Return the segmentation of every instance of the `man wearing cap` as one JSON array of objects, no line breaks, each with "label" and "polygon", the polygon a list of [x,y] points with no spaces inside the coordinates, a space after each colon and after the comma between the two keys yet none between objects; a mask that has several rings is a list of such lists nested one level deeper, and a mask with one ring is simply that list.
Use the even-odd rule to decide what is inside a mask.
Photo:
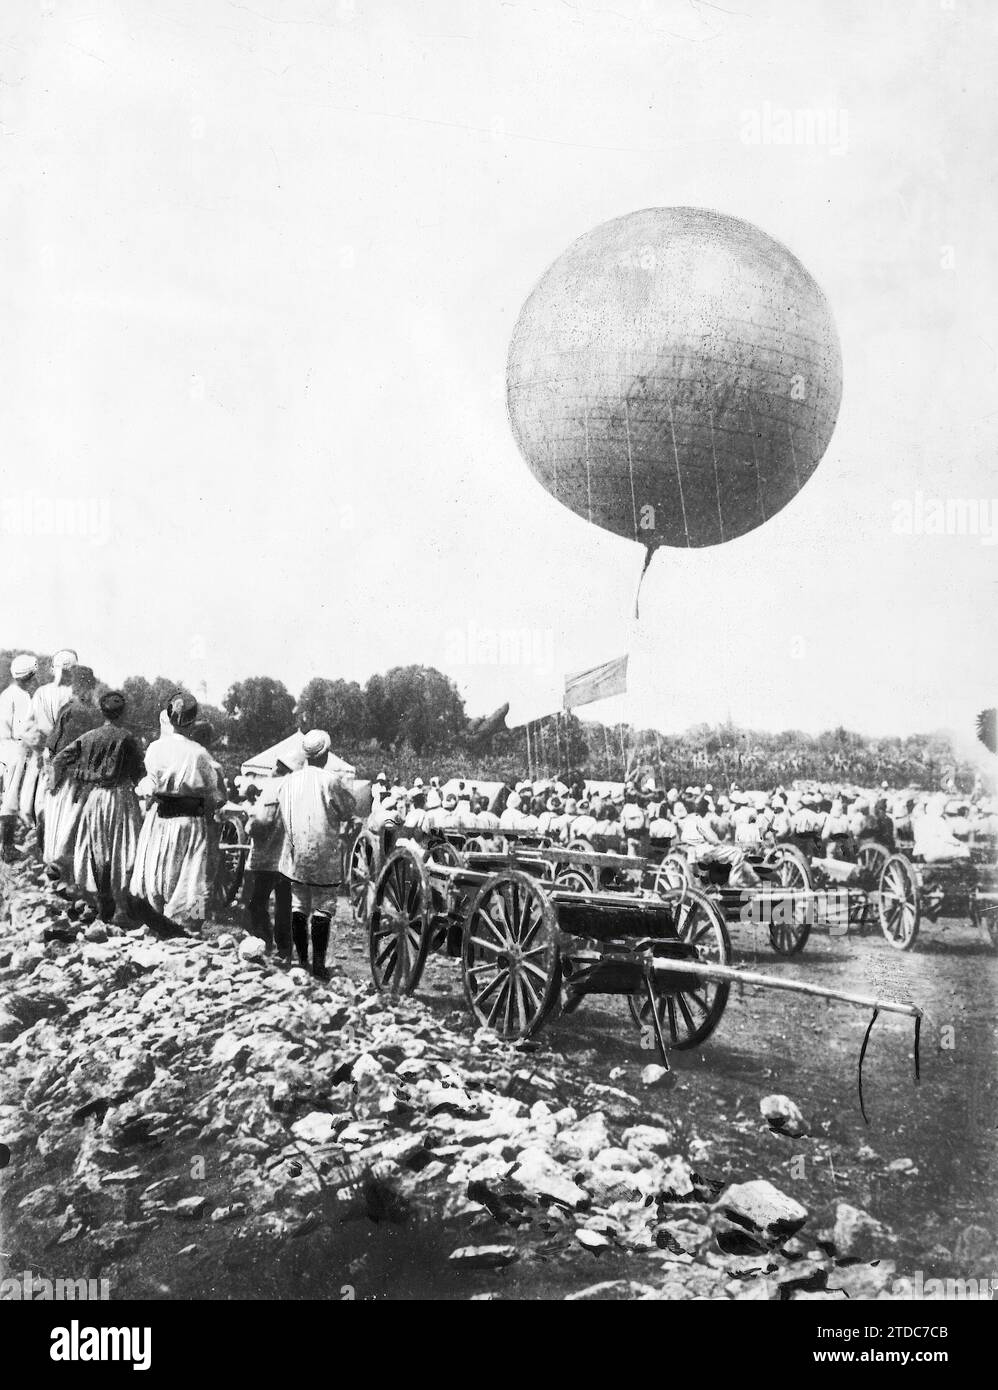
[{"label": "man wearing cap", "polygon": [[36,658],[27,654],[20,654],[11,661],[11,682],[0,695],[0,785],[2,789],[0,800],[0,855],[6,863],[16,858],[18,853],[14,846],[14,837],[21,787],[28,750],[22,739],[32,723],[32,694],[37,668]]},{"label": "man wearing cap", "polygon": [[164,927],[202,924],[207,915],[209,892],[209,847],[208,820],[223,800],[213,763],[206,750],[188,736],[199,715],[197,701],[181,690],[167,700],[162,735],[151,743],[145,754],[146,775],[136,790],[151,804],[140,831],[130,889],[144,919],[151,925]]},{"label": "man wearing cap", "polygon": [[142,753],[134,736],[122,724],[126,699],[120,691],[107,691],[98,702],[105,722],[60,750],[52,764],[58,775],[68,775],[76,784],[83,803],[76,835],[73,863],[73,879],[81,890],[97,896],[101,919],[110,921],[117,910],[128,913],[128,888],[135,861],[141,818],[134,787],[144,772]]},{"label": "man wearing cap", "polygon": [[291,927],[294,946],[302,966],[308,967],[309,930],[311,934],[313,976],[327,980],[326,956],[341,874],[341,826],[355,814],[355,800],[338,775],[326,767],[332,740],[325,731],[314,730],[304,735],[302,747],[307,760],[306,766],[285,779],[278,793],[278,806],[286,835],[279,869],[291,882],[292,904]]},{"label": "man wearing cap", "polygon": [[408,796],[409,803],[396,844],[406,839],[420,848],[426,844],[430,834],[430,820],[426,805],[426,793],[421,780],[410,789]]},{"label": "man wearing cap", "polygon": [[519,792],[513,791],[508,797],[504,808],[499,818],[499,829],[506,831],[516,831],[522,828],[521,798]]}]

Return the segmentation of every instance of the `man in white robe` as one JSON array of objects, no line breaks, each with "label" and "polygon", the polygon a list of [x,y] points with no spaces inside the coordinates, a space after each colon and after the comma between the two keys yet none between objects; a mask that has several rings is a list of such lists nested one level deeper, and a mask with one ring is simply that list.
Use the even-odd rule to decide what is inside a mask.
[{"label": "man in white robe", "polygon": [[32,655],[20,654],[11,661],[11,682],[0,695],[0,855],[6,863],[18,858],[14,837],[20,805],[20,797],[26,762],[31,753],[25,738],[32,726],[32,695],[38,664]]},{"label": "man in white robe", "polygon": [[167,726],[161,736],[150,744],[145,756],[146,774],[136,791],[151,803],[141,828],[130,889],[149,925],[168,926],[200,925],[207,915],[210,886],[208,821],[224,799],[209,752],[186,735],[197,719],[198,707],[193,698],[179,691],[166,703]]}]

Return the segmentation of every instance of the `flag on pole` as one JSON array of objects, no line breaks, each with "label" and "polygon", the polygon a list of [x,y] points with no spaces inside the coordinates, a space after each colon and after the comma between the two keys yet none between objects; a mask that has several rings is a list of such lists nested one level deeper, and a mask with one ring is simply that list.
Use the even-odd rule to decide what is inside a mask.
[{"label": "flag on pole", "polygon": [[565,679],[564,708],[569,709],[626,692],[626,682],[628,657],[625,655],[584,671],[568,675]]}]

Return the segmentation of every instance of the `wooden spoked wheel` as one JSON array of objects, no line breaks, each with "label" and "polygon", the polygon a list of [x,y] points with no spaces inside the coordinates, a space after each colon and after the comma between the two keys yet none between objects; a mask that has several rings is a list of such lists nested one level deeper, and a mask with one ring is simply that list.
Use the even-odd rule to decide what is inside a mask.
[{"label": "wooden spoked wheel", "polygon": [[[725,1009],[730,989],[728,981],[697,980],[690,976],[681,986],[669,991],[653,988],[660,1029],[667,1046],[679,1050],[695,1048],[714,1031]],[[665,901],[674,907],[676,934],[694,948],[695,958],[711,964],[727,965],[731,963],[731,944],[721,912],[713,902],[699,890],[686,886],[662,893]],[[627,997],[632,1016],[642,1030],[652,1026],[651,1005],[645,992],[634,992]]]},{"label": "wooden spoked wheel", "polygon": [[692,877],[688,861],[680,851],[670,850],[663,858],[659,866],[654,883],[654,892],[665,893],[672,889],[692,885]]},{"label": "wooden spoked wheel", "polygon": [[372,902],[377,854],[377,841],[369,831],[362,829],[355,840],[349,855],[347,881],[349,901],[354,920],[362,924],[367,922]]},{"label": "wooden spoked wheel", "polygon": [[576,851],[591,854],[595,853],[595,848],[593,844],[589,839],[580,838],[569,841],[567,848],[572,851]]},{"label": "wooden spoked wheel", "polygon": [[911,948],[917,936],[921,916],[920,887],[915,869],[906,856],[897,854],[888,856],[882,867],[877,893],[877,907],[882,932],[889,945],[898,950],[907,950]]},{"label": "wooden spoked wheel", "polygon": [[[771,944],[776,953],[789,957],[799,954],[804,948],[811,930],[812,902],[809,898],[794,898],[787,896],[774,901],[771,909],[773,916],[768,926]],[[805,893],[813,890],[813,877],[806,856],[794,845],[782,845],[775,848],[769,862],[775,869],[772,882],[791,893],[798,892]]]},{"label": "wooden spoked wheel", "polygon": [[465,841],[463,848],[465,854],[478,854],[486,852],[486,848],[485,843],[482,838],[475,836]]},{"label": "wooden spoked wheel", "polygon": [[564,866],[555,873],[554,882],[557,887],[571,891],[584,892],[592,892],[595,888],[595,882],[592,873],[585,869],[574,866]]},{"label": "wooden spoked wheel", "polygon": [[473,902],[464,924],[462,946],[463,983],[467,1002],[477,1022],[508,1041],[528,1038],[540,1027],[558,996],[561,976],[556,916],[551,902],[539,883],[521,870],[511,870],[495,875],[485,882]]},{"label": "wooden spoked wheel", "polygon": [[[462,862],[461,857],[454,845],[449,841],[442,839],[431,842],[426,848],[425,857],[427,862],[459,867]],[[468,850],[468,844],[464,849]]]},{"label": "wooden spoked wheel", "polygon": [[217,901],[226,906],[230,906],[235,901],[243,880],[246,860],[245,842],[240,832],[240,826],[233,820],[223,820],[220,827],[218,849],[218,860],[214,887]]},{"label": "wooden spoked wheel", "polygon": [[417,854],[407,847],[400,847],[387,860],[375,884],[369,924],[369,947],[372,975],[378,990],[396,995],[411,993],[417,986],[422,973],[429,944],[431,921],[431,894],[425,867]]}]

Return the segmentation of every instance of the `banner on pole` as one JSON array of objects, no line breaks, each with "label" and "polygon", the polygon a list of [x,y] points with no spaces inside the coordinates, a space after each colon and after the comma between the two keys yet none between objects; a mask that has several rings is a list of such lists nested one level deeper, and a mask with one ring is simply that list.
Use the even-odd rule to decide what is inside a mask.
[{"label": "banner on pole", "polygon": [[584,671],[568,675],[565,679],[564,708],[568,709],[621,694],[626,693],[626,682],[628,657],[625,655]]}]

